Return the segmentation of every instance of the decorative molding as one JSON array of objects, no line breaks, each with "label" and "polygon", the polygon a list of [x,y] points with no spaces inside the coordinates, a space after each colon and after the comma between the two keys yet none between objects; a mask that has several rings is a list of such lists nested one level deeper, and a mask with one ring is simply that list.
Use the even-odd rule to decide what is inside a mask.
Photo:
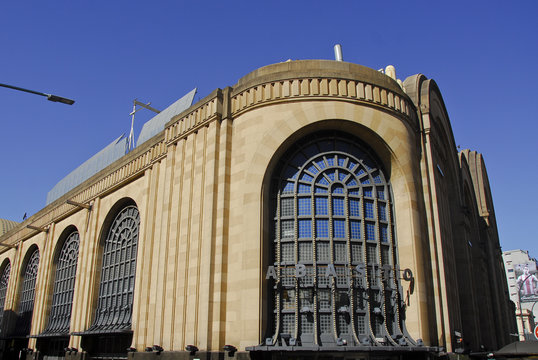
[{"label": "decorative molding", "polygon": [[383,108],[404,118],[413,128],[418,129],[416,117],[413,107],[408,99],[392,91],[376,85],[358,81],[338,78],[297,78],[263,83],[252,86],[230,97],[232,116],[236,116],[255,107],[282,101],[307,100],[339,100],[356,102]]}]

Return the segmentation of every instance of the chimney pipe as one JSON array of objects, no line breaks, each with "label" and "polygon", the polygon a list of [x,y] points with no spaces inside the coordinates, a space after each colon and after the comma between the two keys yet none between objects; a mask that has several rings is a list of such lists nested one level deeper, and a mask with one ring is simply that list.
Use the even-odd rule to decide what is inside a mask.
[{"label": "chimney pipe", "polygon": [[342,48],[340,44],[336,44],[334,47],[335,60],[338,61],[343,61],[342,50]]}]

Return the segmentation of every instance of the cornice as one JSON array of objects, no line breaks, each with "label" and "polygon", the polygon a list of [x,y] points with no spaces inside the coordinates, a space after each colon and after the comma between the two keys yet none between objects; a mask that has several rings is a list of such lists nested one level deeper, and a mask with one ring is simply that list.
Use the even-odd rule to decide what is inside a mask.
[{"label": "cornice", "polygon": [[371,106],[390,112],[407,122],[414,130],[419,129],[414,108],[408,97],[401,93],[373,84],[357,80],[331,77],[308,77],[306,78],[293,78],[266,82],[250,86],[239,91],[233,91],[230,98],[231,116],[236,117],[255,108],[284,102],[303,101],[343,101],[362,105]]}]

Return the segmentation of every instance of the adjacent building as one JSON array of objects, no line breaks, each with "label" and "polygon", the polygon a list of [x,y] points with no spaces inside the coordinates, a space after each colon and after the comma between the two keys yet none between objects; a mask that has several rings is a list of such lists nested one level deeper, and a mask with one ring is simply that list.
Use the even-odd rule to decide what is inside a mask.
[{"label": "adjacent building", "polygon": [[511,301],[516,305],[516,313],[518,332],[520,340],[530,339],[535,340],[533,332],[536,325],[536,319],[538,319],[538,307],[535,306],[538,301],[538,276],[537,272],[536,259],[530,257],[528,251],[520,250],[512,250],[503,252],[503,258]]},{"label": "adjacent building", "polygon": [[71,358],[150,358],[162,353],[173,359],[227,355],[254,358],[291,357],[426,358],[446,353],[492,350],[507,344],[515,327],[504,272],[491,194],[483,156],[471,150],[457,151],[447,111],[437,83],[421,74],[399,81],[392,65],[381,71],[342,61],[304,60],[273,64],[253,71],[231,87],[220,88],[180,113],[170,113],[163,130],[64,194],[59,194],[43,209],[0,237],[0,305],[2,349],[5,358],[17,358],[23,348],[27,356],[55,356]]}]

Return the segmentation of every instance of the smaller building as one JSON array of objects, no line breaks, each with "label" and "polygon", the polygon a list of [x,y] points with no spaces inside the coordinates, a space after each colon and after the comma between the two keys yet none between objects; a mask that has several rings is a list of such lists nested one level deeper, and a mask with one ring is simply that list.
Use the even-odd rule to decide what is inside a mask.
[{"label": "smaller building", "polygon": [[509,290],[510,298],[516,305],[516,314],[519,337],[520,341],[530,338],[534,338],[532,334],[538,318],[538,306],[535,306],[538,301],[538,284],[537,263],[536,259],[530,257],[528,251],[522,250],[512,250],[503,252],[503,258]]}]

